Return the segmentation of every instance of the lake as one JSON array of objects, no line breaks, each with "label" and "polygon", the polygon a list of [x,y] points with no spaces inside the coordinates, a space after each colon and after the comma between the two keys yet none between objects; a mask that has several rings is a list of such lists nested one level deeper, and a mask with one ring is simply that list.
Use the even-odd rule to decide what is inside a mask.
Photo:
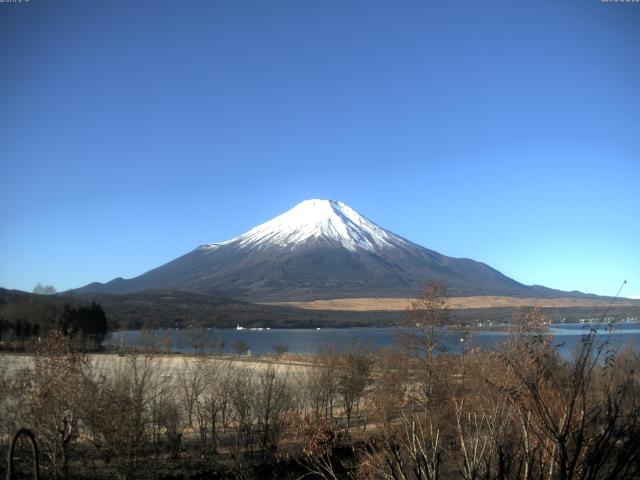
[{"label": "lake", "polygon": [[[276,345],[286,345],[290,353],[305,354],[314,354],[325,348],[331,346],[343,351],[347,346],[358,344],[375,350],[393,346],[401,330],[395,327],[379,328],[359,328],[293,329],[248,330],[222,329],[172,330],[156,330],[143,334],[139,331],[122,331],[112,332],[105,341],[105,345],[115,345],[132,346],[152,343],[170,348],[173,352],[194,353],[194,343],[205,350],[211,351],[222,341],[225,353],[232,353],[234,343],[241,341],[247,345],[252,355],[273,354]],[[478,347],[487,350],[494,350],[509,337],[505,331],[491,330],[475,330],[465,331],[440,329],[441,351],[456,353],[461,353],[463,344],[466,352],[470,347]],[[549,330],[553,337],[553,342],[564,355],[569,355],[580,341],[581,337],[594,325],[587,323],[562,323],[551,325]],[[636,350],[640,349],[640,323],[626,322],[616,324],[614,331],[608,333],[605,325],[599,329],[597,337],[603,340],[608,338],[613,346],[624,347],[629,344]],[[465,342],[459,341],[464,337]]]}]

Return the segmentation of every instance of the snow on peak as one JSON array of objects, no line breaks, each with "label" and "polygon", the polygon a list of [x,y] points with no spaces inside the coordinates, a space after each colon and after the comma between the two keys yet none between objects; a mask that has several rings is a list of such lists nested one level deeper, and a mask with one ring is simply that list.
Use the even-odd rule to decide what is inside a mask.
[{"label": "snow on peak", "polygon": [[363,249],[371,251],[385,247],[407,243],[403,239],[367,220],[346,204],[335,200],[310,199],[300,203],[288,211],[263,224],[257,226],[240,236],[223,243],[226,244],[235,243],[243,247],[255,246],[262,247],[273,245],[281,247],[294,247],[312,239],[320,238],[339,243],[349,250]]}]

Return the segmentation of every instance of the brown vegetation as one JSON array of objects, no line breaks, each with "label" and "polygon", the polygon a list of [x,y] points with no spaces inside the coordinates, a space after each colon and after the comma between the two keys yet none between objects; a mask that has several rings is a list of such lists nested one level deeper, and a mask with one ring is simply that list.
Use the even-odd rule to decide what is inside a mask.
[{"label": "brown vegetation", "polygon": [[438,355],[437,327],[448,320],[442,285],[432,282],[412,306],[408,324],[412,328],[395,349],[373,353],[355,346],[341,352],[326,349],[305,366],[282,367],[266,364],[259,366],[201,354],[168,369],[165,355],[129,352],[110,363],[89,362],[85,355],[76,351],[68,338],[54,330],[40,346],[30,367],[22,370],[0,365],[0,437],[5,451],[14,432],[23,426],[33,431],[41,453],[42,473],[45,478],[178,478],[451,479],[631,479],[640,477],[640,359],[634,351],[616,352],[593,331],[587,332],[572,359],[560,357],[545,329],[540,308],[522,313],[501,353],[477,352],[466,338],[462,356]]},{"label": "brown vegetation", "polygon": [[[611,300],[604,297],[600,299],[568,297],[552,298],[534,298],[507,296],[468,296],[466,297],[446,297],[446,304],[451,309],[509,308],[532,307],[536,306],[548,308],[593,307],[607,307]],[[414,298],[389,298],[379,297],[377,298],[343,298],[307,301],[270,302],[264,304],[296,307],[310,310],[347,311],[402,311],[410,307]],[[621,306],[638,307],[640,303],[636,300],[621,300],[616,305]]]}]

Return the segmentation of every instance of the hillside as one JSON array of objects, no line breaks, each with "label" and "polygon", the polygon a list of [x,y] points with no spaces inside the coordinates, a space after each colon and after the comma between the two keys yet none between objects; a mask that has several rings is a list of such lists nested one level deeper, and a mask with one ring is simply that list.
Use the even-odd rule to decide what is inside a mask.
[{"label": "hillside", "polygon": [[174,260],[131,279],[118,278],[106,283],[93,283],[76,290],[77,293],[127,294],[147,290],[179,290],[260,302],[291,301],[361,297],[413,297],[427,279],[444,280],[450,296],[511,296],[539,298],[568,297],[589,298],[580,292],[565,292],[538,286],[527,286],[516,281],[484,263],[465,258],[448,257],[407,240],[373,223],[342,202],[325,200],[307,200],[284,213],[236,238],[220,243],[205,244]]},{"label": "hillside", "polygon": [[[321,303],[314,308],[305,308],[301,306],[255,304],[223,297],[179,291],[146,291],[133,294],[114,295],[110,294],[40,295],[0,288],[0,318],[10,322],[19,319],[39,324],[45,330],[59,320],[66,304],[74,307],[87,305],[95,301],[105,309],[110,329],[171,328],[206,327],[217,328],[233,328],[239,324],[248,327],[297,328],[371,326],[388,326],[404,323],[407,318],[403,304],[392,308],[375,303],[377,310],[364,308],[362,303]],[[525,301],[508,305],[481,308],[470,303],[464,308],[453,308],[450,313],[451,323],[465,323],[490,320],[508,322],[530,302]],[[568,321],[601,316],[607,307],[600,305],[564,304],[552,301],[549,306],[543,308],[543,313],[549,321]],[[619,319],[630,317],[640,318],[640,304],[632,302],[620,302],[611,311],[611,315]],[[453,305],[461,300],[453,298],[449,300]]]}]

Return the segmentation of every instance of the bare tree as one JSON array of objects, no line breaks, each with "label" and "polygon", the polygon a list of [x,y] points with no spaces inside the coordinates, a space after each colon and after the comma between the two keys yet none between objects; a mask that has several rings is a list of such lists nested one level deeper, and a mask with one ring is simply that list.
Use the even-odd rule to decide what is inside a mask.
[{"label": "bare tree", "polygon": [[280,357],[289,351],[289,349],[288,345],[284,344],[278,344],[273,347],[274,351],[278,357]]},{"label": "bare tree", "polygon": [[170,459],[176,459],[180,451],[184,426],[183,421],[183,413],[179,403],[176,398],[167,391],[165,391],[157,403],[154,409],[154,422],[160,435],[164,435],[167,444],[169,448],[169,455]]},{"label": "bare tree", "polygon": [[333,419],[334,406],[337,400],[338,388],[338,356],[334,349],[327,349],[318,353],[315,359],[314,367],[306,370],[305,389],[311,409],[316,418],[324,417],[326,419]]},{"label": "bare tree", "polygon": [[287,413],[292,409],[292,394],[286,374],[277,374],[275,367],[271,365],[256,374],[256,385],[254,401],[254,410],[256,415],[257,427],[260,437],[260,446],[263,457],[268,446],[274,446],[276,442],[286,425]]},{"label": "bare tree", "polygon": [[335,452],[338,446],[338,438],[335,434],[329,420],[325,418],[316,418],[307,416],[298,424],[295,433],[295,444],[299,449],[294,458],[308,473],[299,478],[307,477],[328,480],[337,480],[344,477],[349,478],[344,475],[343,471],[355,471],[355,465],[348,465],[336,457]]},{"label": "bare tree", "polygon": [[409,380],[408,363],[408,358],[399,352],[391,350],[383,350],[377,352],[375,356],[375,367],[372,379],[372,390],[370,398],[370,405],[374,418],[383,424],[389,424],[398,416],[400,408],[406,399]]},{"label": "bare tree", "polygon": [[354,408],[358,408],[365,391],[370,384],[372,379],[372,369],[373,361],[369,352],[359,347],[353,347],[348,349],[340,359],[337,382],[338,380],[337,390],[339,395],[346,419],[345,431],[348,436]]},{"label": "bare tree", "polygon": [[235,352],[239,355],[243,355],[247,353],[249,351],[250,347],[247,343],[239,339],[233,343],[233,348]]},{"label": "bare tree", "polygon": [[220,434],[225,432],[229,425],[231,409],[230,405],[232,381],[236,370],[230,361],[207,361],[204,376],[204,386],[202,394],[198,396],[195,406],[195,410],[198,423],[198,428],[200,435],[201,448],[203,452],[207,449],[209,434],[211,437],[211,449],[215,452],[218,446]]},{"label": "bare tree", "polygon": [[422,361],[422,366],[419,372],[419,381],[422,386],[423,401],[429,402],[432,397],[436,373],[434,366],[434,353],[439,344],[438,329],[446,325],[449,319],[449,311],[447,306],[446,285],[440,280],[428,280],[424,285],[418,297],[412,302],[408,312],[407,332],[401,335],[402,343],[408,347],[410,352]]},{"label": "bare tree", "polygon": [[252,400],[256,393],[254,379],[255,371],[247,367],[237,369],[231,383],[230,402],[233,413],[233,418],[232,425],[235,435],[235,449],[242,448],[246,450],[252,449],[254,441],[254,412]]},{"label": "bare tree", "polygon": [[29,386],[29,379],[33,373],[27,369],[18,368],[14,361],[6,356],[0,361],[0,444],[9,449],[9,442],[13,434],[20,428],[25,425],[25,420],[29,418],[27,407],[24,396],[25,390],[25,386]]},{"label": "bare tree", "polygon": [[33,358],[33,367],[25,378],[26,402],[28,421],[43,446],[43,453],[51,466],[56,478],[69,478],[69,452],[80,433],[80,426],[87,400],[86,396],[91,375],[91,366],[86,356],[73,350],[70,340],[57,329],[53,329],[40,345]]},{"label": "bare tree", "polygon": [[369,447],[362,450],[358,472],[360,478],[369,479],[438,480],[441,476],[442,455],[443,451],[441,433],[434,423],[432,416],[419,405],[414,403],[413,408],[404,410],[396,422],[381,425],[378,437],[372,441]]},{"label": "bare tree", "polygon": [[525,456],[525,469],[528,479],[534,476],[564,480],[578,478],[634,478],[639,472],[640,423],[638,416],[640,405],[638,398],[638,381],[633,367],[619,368],[616,351],[611,348],[606,338],[599,340],[597,326],[583,336],[573,358],[568,360],[560,357],[550,341],[542,335],[536,334],[521,338],[503,357],[510,376],[501,387],[509,394],[521,425]]},{"label": "bare tree", "polygon": [[205,385],[206,365],[206,359],[197,359],[193,360],[187,359],[183,359],[182,366],[176,380],[186,409],[189,427],[193,427],[193,420],[194,406],[202,393]]},{"label": "bare tree", "polygon": [[120,478],[126,480],[133,477],[140,468],[140,463],[147,441],[149,426],[151,421],[150,404],[153,400],[152,385],[157,380],[159,373],[158,358],[151,356],[143,356],[133,353],[121,359],[101,380],[97,389],[93,414],[89,420],[89,427],[95,444],[108,462],[113,464]]},{"label": "bare tree", "polygon": [[161,362],[156,362],[157,367],[148,385],[147,392],[147,407],[149,418],[149,429],[155,445],[156,454],[160,454],[161,444],[165,438],[174,456],[177,455],[177,451],[181,437],[183,418],[178,392],[178,386],[173,376],[162,368]]},{"label": "bare tree", "polygon": [[186,341],[193,349],[193,353],[196,354],[203,353],[208,343],[207,332],[206,328],[198,327],[191,327],[181,331],[183,337]]},{"label": "bare tree", "polygon": [[44,285],[40,282],[39,281],[33,289],[33,293],[37,294],[46,295],[52,295],[57,293],[57,291],[54,286],[50,285]]}]

